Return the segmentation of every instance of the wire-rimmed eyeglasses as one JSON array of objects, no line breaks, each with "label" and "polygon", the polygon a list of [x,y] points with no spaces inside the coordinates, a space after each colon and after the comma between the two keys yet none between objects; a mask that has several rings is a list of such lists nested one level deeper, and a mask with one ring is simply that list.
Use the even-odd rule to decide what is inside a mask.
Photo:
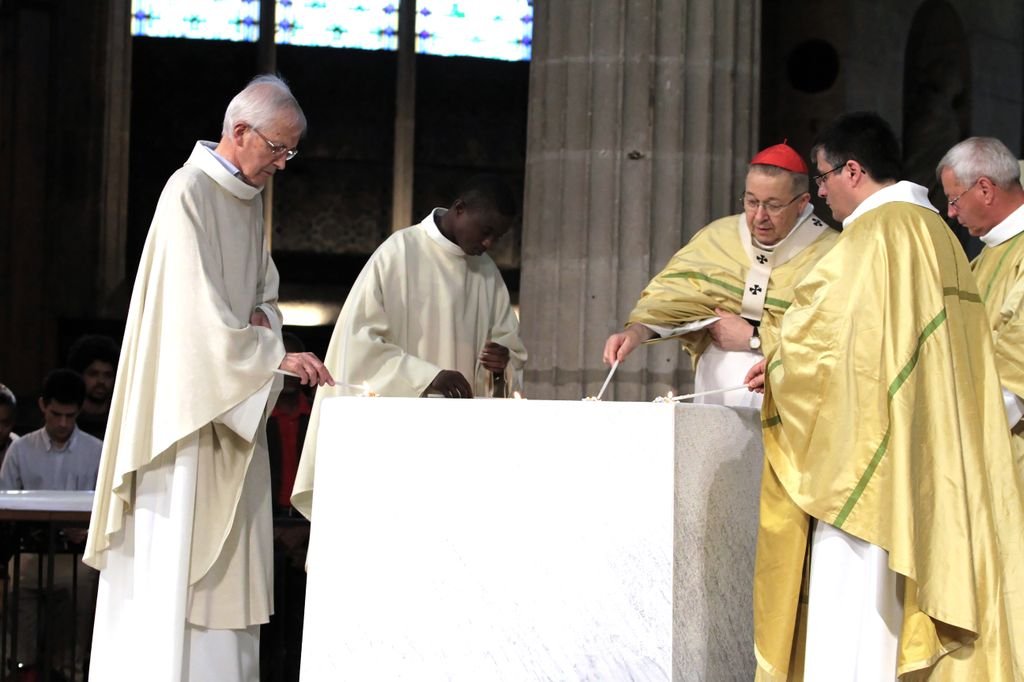
[{"label": "wire-rimmed eyeglasses", "polygon": [[972,189],[979,183],[981,178],[978,178],[972,185],[952,199],[948,199],[947,202],[949,207],[956,208],[958,209],[958,202]]},{"label": "wire-rimmed eyeglasses", "polygon": [[755,214],[759,208],[763,208],[770,216],[776,216],[802,196],[804,194],[798,194],[789,201],[785,203],[769,202],[760,201],[754,197],[749,195],[745,195],[741,197],[741,201],[745,209]]},{"label": "wire-rimmed eyeglasses", "polygon": [[298,150],[295,148],[288,148],[286,145],[274,143],[265,136],[257,129],[254,127],[250,127],[267,145],[272,155],[277,156],[281,156],[283,155],[286,160],[291,160],[298,154]]},{"label": "wire-rimmed eyeglasses", "polygon": [[825,172],[818,175],[813,176],[813,180],[818,188],[822,187],[826,178],[831,174],[836,172],[840,170],[845,166],[847,162],[845,160],[844,162]]}]

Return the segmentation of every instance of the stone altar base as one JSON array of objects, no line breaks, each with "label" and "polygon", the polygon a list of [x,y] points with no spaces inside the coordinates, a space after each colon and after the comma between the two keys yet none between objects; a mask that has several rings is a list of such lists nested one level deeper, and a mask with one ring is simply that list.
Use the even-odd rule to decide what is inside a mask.
[{"label": "stone altar base", "polygon": [[310,548],[301,680],[417,680],[513,681],[534,680],[715,680],[753,679],[751,591],[761,459],[759,414],[753,410],[674,404],[556,401],[333,398],[323,404]]}]

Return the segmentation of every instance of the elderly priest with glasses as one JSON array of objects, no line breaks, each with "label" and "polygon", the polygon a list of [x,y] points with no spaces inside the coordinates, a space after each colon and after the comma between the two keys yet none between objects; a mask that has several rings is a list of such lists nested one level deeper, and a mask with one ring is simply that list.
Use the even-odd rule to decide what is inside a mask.
[{"label": "elderly priest with glasses", "polygon": [[[639,344],[651,340],[679,338],[695,364],[695,390],[699,392],[743,384],[746,372],[777,344],[782,316],[790,302],[793,287],[835,243],[839,235],[813,214],[808,187],[808,166],[793,148],[784,143],[766,148],[751,159],[741,200],[744,212],[719,219],[701,229],[648,285],[628,319],[626,329],[607,338],[603,359],[608,364],[625,359]],[[705,398],[706,403],[760,407],[761,396],[747,391],[735,391]]]},{"label": "elderly priest with glasses", "polygon": [[284,170],[307,126],[304,114],[287,86],[273,75],[255,79],[228,104],[220,143],[198,141],[185,165],[171,176],[161,194],[140,262],[129,311],[101,461],[84,561],[101,571],[89,679],[99,682],[212,680],[234,682],[259,680],[259,629],[273,611],[270,475],[265,421],[282,383],[275,370],[297,375],[304,384],[332,383],[330,374],[312,353],[286,353],[281,336],[281,315],[277,305],[278,278],[263,231],[262,189],[275,173]]}]

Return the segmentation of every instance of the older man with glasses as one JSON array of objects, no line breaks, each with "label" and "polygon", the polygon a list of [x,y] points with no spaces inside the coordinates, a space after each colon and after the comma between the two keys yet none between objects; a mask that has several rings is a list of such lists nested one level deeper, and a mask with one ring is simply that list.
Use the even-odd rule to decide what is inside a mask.
[{"label": "older man with glasses", "polygon": [[261,190],[276,172],[283,171],[306,127],[306,118],[288,87],[275,76],[258,76],[229,102],[219,142],[198,141],[184,166],[172,175],[161,194],[141,259],[130,305],[104,444],[84,562],[101,570],[90,671],[90,680],[176,682],[187,680],[259,681],[259,629],[274,610],[270,478],[265,429],[267,415],[282,381],[276,370],[297,375],[303,384],[332,383],[330,374],[312,353],[287,353],[281,339],[281,314],[277,305],[278,275],[264,237]]},{"label": "older man with glasses", "polygon": [[987,137],[972,137],[953,146],[937,165],[936,174],[947,197],[947,213],[984,243],[984,248],[970,264],[986,307],[995,346],[996,364],[1000,377],[1018,470],[1024,474],[1024,430],[1020,427],[1024,412],[1024,363],[1020,355],[1024,345],[1024,235],[1024,190],[1020,183],[1019,161],[1001,141]]},{"label": "older man with glasses", "polygon": [[[695,364],[695,388],[698,392],[742,384],[748,369],[763,357],[762,353],[776,345],[782,315],[789,305],[793,287],[834,244],[839,235],[813,214],[808,187],[808,167],[798,153],[785,143],[762,150],[750,162],[741,203],[744,212],[719,219],[701,229],[648,285],[628,320],[626,329],[609,337],[603,350],[606,364],[624,360],[639,344],[653,339],[679,338]],[[704,398],[710,403],[759,407],[761,395],[742,390]]]}]

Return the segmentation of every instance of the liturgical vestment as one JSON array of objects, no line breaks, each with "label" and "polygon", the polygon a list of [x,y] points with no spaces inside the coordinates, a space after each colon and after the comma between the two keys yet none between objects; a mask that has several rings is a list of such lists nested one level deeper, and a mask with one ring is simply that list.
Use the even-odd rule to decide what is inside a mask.
[{"label": "liturgical vestment", "polygon": [[[801,214],[791,232],[777,244],[765,247],[752,239],[745,213],[715,220],[698,232],[648,285],[628,319],[628,323],[644,324],[661,335],[671,335],[677,326],[714,317],[717,307],[758,321],[762,351],[725,351],[714,345],[706,328],[681,336],[682,345],[690,354],[696,369],[695,388],[697,392],[742,384],[746,372],[777,345],[781,318],[790,304],[793,288],[814,265],[836,242],[838,233],[813,214],[809,204]],[[724,404],[758,407],[761,395],[746,391],[737,391],[713,399]]]},{"label": "liturgical vestment", "polygon": [[[212,153],[213,143],[199,142],[184,166],[170,177],[160,198],[142,255],[131,300],[101,462],[84,561],[101,571],[91,674],[93,680],[182,680],[182,652],[188,641],[186,624],[212,630],[243,630],[267,621],[272,610],[272,530],[265,422],[276,369],[284,356],[277,305],[278,276],[264,240],[260,190],[241,181]],[[266,313],[274,329],[250,325],[250,317],[257,307]]]},{"label": "liturgical vestment", "polygon": [[395,233],[378,248],[357,278],[340,314],[324,362],[338,384],[319,388],[315,399],[292,499],[293,505],[306,516],[311,517],[320,405],[325,397],[359,394],[362,384],[379,396],[420,397],[442,369],[457,370],[470,382],[475,395],[487,395],[489,373],[477,359],[488,340],[509,348],[510,356],[505,378],[509,391],[520,389],[526,352],[518,333],[518,322],[498,268],[488,255],[468,255],[441,233],[435,221],[446,209],[436,209],[420,223]]},{"label": "liturgical vestment", "polygon": [[802,680],[802,626],[807,615],[805,567],[812,518],[887,552],[887,569],[903,577],[902,619],[896,653],[897,672],[912,679],[1012,681],[1024,676],[1024,507],[1012,457],[986,312],[965,256],[947,226],[927,204],[925,188],[901,182],[874,193],[847,219],[841,239],[797,288],[783,320],[779,345],[768,357],[763,415],[765,455],[755,576],[755,642],[759,680]]},{"label": "liturgical vestment", "polygon": [[1018,469],[1024,477],[1024,430],[1018,423],[1021,417],[1024,393],[1024,236],[1024,206],[1021,206],[981,239],[986,245],[971,264],[981,295],[986,307],[995,347],[996,362],[1004,392],[1004,397],[1013,430],[1012,442]]}]

